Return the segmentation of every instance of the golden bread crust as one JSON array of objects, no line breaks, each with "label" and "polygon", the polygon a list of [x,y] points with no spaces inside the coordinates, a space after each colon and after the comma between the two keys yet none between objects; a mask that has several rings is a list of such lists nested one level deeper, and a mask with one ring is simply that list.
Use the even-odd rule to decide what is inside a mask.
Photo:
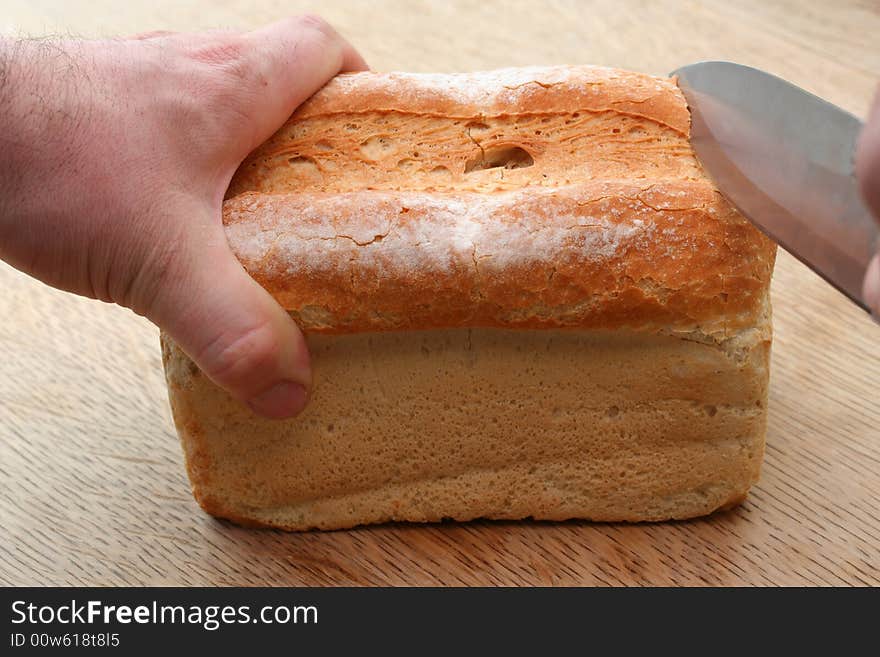
[{"label": "golden bread crust", "polygon": [[699,330],[724,338],[756,322],[771,274],[776,247],[756,231],[710,186],[697,182],[637,184],[626,182],[587,183],[558,190],[530,189],[486,195],[472,193],[356,192],[345,194],[243,194],[225,203],[226,232],[231,246],[249,273],[276,297],[306,331],[334,333],[461,327],[554,328],[638,328],[648,330]]},{"label": "golden bread crust", "polygon": [[289,122],[240,166],[223,209],[228,242],[250,274],[291,311],[305,330],[336,333],[477,326],[520,328],[621,328],[699,330],[724,338],[756,321],[775,260],[775,246],[736,212],[700,170],[687,141],[689,123],[685,100],[673,81],[597,67],[549,67],[442,76],[436,75],[359,73],[337,77],[292,116]]}]

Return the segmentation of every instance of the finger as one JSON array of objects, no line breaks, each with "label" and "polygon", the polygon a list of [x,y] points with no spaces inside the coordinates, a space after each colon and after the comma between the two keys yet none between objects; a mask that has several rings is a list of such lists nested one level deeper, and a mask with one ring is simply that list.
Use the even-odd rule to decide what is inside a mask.
[{"label": "finger", "polygon": [[308,350],[303,336],[296,324],[265,290],[246,273],[228,247],[221,232],[209,243],[190,249],[190,259],[176,283],[165,289],[158,295],[148,316],[168,333],[172,338],[195,362],[206,376],[259,414],[273,418],[291,417],[306,405],[311,378]]},{"label": "finger", "polygon": [[856,155],[856,171],[862,195],[869,208],[880,222],[880,87],[878,87],[868,119],[860,135]]},{"label": "finger", "polygon": [[293,112],[299,105],[323,86],[334,76],[341,72],[368,69],[366,63],[353,47],[322,19],[314,16],[302,16],[285,19],[249,33],[244,37],[250,46],[249,57],[258,74],[253,77],[263,85],[259,94],[252,95],[252,102],[259,103],[259,112],[253,112],[259,125],[255,126],[254,142],[248,145],[250,150],[269,137]]},{"label": "finger", "polygon": [[880,315],[880,256],[875,255],[868,267],[865,276],[863,284],[863,299],[875,315]]}]

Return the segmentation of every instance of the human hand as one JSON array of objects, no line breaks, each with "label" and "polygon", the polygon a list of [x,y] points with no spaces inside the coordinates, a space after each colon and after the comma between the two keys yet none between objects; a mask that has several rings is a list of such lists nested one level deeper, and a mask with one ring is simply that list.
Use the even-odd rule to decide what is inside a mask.
[{"label": "human hand", "polygon": [[[868,119],[858,141],[856,157],[856,173],[864,200],[876,219],[880,222],[880,87],[878,87]],[[863,299],[876,316],[880,316],[880,256],[875,255],[870,264],[866,273],[863,285]]]},{"label": "human hand", "polygon": [[0,257],[17,268],[60,289],[126,306],[162,327],[209,377],[259,414],[279,418],[297,414],[306,403],[311,374],[307,345],[293,320],[241,267],[225,241],[221,218],[223,195],[239,163],[286,120],[296,107],[339,72],[367,68],[357,52],[320,18],[302,17],[284,20],[256,31],[191,34],[156,33],[118,40],[0,40],[0,190]]}]

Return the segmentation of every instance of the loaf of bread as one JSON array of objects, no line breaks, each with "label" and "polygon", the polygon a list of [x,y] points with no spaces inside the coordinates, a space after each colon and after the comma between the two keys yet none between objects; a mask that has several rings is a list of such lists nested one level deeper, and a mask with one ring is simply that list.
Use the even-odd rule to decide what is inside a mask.
[{"label": "loaf of bread", "polygon": [[284,126],[240,166],[223,204],[227,240],[248,272],[284,305],[306,333],[315,371],[310,405],[298,418],[280,422],[258,418],[209,381],[176,345],[162,337],[171,403],[195,496],[206,512],[241,522],[296,530],[344,528],[366,523],[479,518],[641,521],[699,516],[740,502],[758,476],[763,452],[771,333],[768,291],[776,248],[733,209],[707,179],[689,146],[689,112],[675,81],[598,67],[549,67],[451,75],[357,73],[338,76],[296,112]]}]

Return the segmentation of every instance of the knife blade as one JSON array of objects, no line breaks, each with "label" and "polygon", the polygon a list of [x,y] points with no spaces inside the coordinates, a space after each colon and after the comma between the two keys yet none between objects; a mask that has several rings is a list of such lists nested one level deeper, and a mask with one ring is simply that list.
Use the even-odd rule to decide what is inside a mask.
[{"label": "knife blade", "polygon": [[858,118],[787,81],[757,69],[738,64],[718,61],[696,63],[673,71],[691,112],[691,143],[699,161],[725,197],[753,224],[862,308],[870,312],[862,298],[862,283],[868,264],[876,252],[878,227],[862,200],[854,174],[855,145],[863,124]]}]

